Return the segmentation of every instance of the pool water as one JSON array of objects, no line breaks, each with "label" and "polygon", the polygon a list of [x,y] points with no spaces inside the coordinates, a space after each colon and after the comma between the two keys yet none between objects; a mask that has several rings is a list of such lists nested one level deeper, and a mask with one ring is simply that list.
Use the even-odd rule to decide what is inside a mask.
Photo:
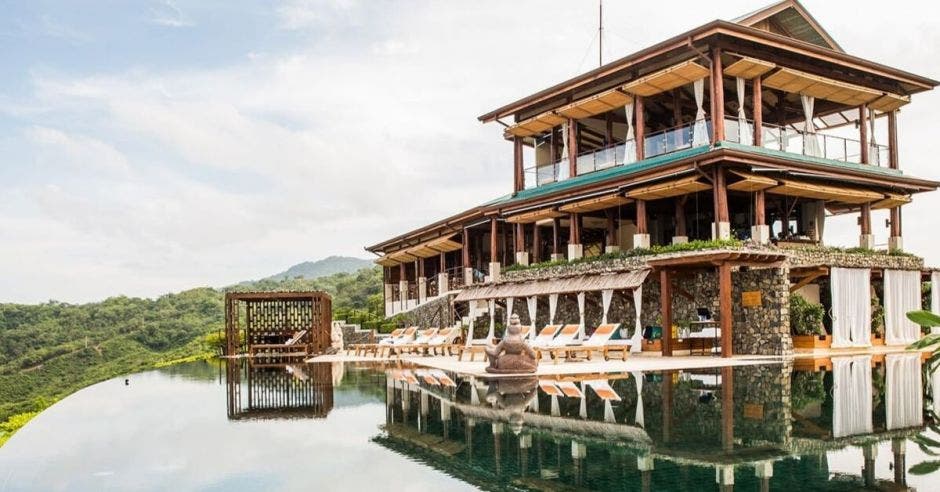
[{"label": "pool water", "polygon": [[659,373],[630,373],[572,378],[506,378],[489,381],[415,367],[351,364],[249,365],[246,361],[189,363],[110,380],[82,390],[44,411],[0,448],[0,491],[101,490],[555,490],[908,490],[940,490],[940,435],[936,433],[933,386],[940,388],[940,377],[925,373],[919,355],[896,354]]}]

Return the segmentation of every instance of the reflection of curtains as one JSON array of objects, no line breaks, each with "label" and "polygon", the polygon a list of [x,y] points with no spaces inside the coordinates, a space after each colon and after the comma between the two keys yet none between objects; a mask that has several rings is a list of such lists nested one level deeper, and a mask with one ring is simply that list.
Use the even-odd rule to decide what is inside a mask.
[{"label": "reflection of curtains", "polygon": [[558,294],[549,294],[549,324],[554,324],[556,311],[557,309]]},{"label": "reflection of curtains", "polygon": [[471,377],[469,383],[470,381],[470,389],[471,405],[480,405],[479,395],[477,391],[476,382],[475,378]]},{"label": "reflection of curtains", "polygon": [[833,434],[836,438],[872,432],[872,382],[871,359],[870,355],[849,357],[832,357],[833,371],[833,409],[832,426]]},{"label": "reflection of curtains", "polygon": [[534,340],[536,336],[536,332],[538,331],[536,324],[537,306],[537,297],[533,296],[527,297],[527,304],[529,319],[529,323],[531,327],[529,331],[529,338]]},{"label": "reflection of curtains", "polygon": [[888,430],[907,428],[919,426],[923,424],[922,413],[923,404],[922,397],[921,355],[919,352],[909,353],[886,354],[886,383],[885,388],[886,410],[886,420]]},{"label": "reflection of curtains", "polygon": [[906,313],[921,309],[920,272],[914,271],[888,270],[884,271],[884,297],[886,345],[907,345],[920,338],[920,327],[906,317]]},{"label": "reflection of curtains", "polygon": [[832,267],[830,281],[832,305],[833,348],[849,347],[870,346],[871,308],[870,269],[855,269]]},{"label": "reflection of curtains", "polygon": [[587,419],[587,409],[586,404],[587,392],[586,387],[584,382],[581,382],[580,385],[582,396],[580,400],[579,412],[579,416],[583,419]]},{"label": "reflection of curtains", "polygon": [[737,114],[738,126],[738,138],[739,143],[747,145],[752,144],[752,133],[747,121],[744,107],[745,97],[745,79],[741,77],[736,77],[738,108]]},{"label": "reflection of curtains", "polygon": [[633,290],[633,299],[635,311],[635,328],[633,336],[631,340],[631,352],[642,352],[642,324],[641,320],[642,300],[642,292],[643,288],[641,284]]},{"label": "reflection of curtains", "polygon": [[551,415],[554,416],[559,416],[560,414],[560,410],[558,396],[556,395],[551,395]]},{"label": "reflection of curtains", "polygon": [[813,119],[814,111],[814,104],[815,100],[813,96],[800,95],[804,112],[805,123],[804,130],[804,153],[809,156],[822,157],[821,149],[820,148]]},{"label": "reflection of curtains", "polygon": [[695,122],[693,127],[692,142],[693,147],[703,146],[709,144],[709,137],[705,117],[705,112],[703,108],[704,88],[704,78],[693,82],[694,95],[696,107],[696,111]]},{"label": "reflection of curtains", "polygon": [[609,289],[602,291],[602,300],[603,312],[601,324],[608,324],[608,314],[612,299],[613,294],[613,290]]},{"label": "reflection of curtains", "polygon": [[506,300],[506,320],[504,330],[504,336],[510,324],[510,320],[513,312],[514,298],[508,297]]},{"label": "reflection of curtains", "polygon": [[635,161],[636,155],[636,146],[633,126],[634,104],[632,101],[625,105],[625,114],[627,125],[627,129],[624,146],[624,163]]},{"label": "reflection of curtains", "polygon": [[494,338],[495,334],[495,299],[491,299],[488,306],[489,308],[489,318],[490,316],[489,331],[486,340],[488,342]]},{"label": "reflection of curtains", "polygon": [[580,320],[579,321],[579,328],[578,337],[583,340],[585,336],[585,293],[580,291],[577,295],[578,308]]},{"label": "reflection of curtains", "polygon": [[616,423],[616,418],[613,410],[611,401],[606,399],[604,401],[604,421],[608,423]]},{"label": "reflection of curtains", "polygon": [[644,376],[643,372],[636,371],[630,373],[633,378],[636,386],[637,400],[637,404],[635,416],[635,424],[641,428],[645,428],[645,417],[643,400],[642,396],[643,386],[643,380]]}]

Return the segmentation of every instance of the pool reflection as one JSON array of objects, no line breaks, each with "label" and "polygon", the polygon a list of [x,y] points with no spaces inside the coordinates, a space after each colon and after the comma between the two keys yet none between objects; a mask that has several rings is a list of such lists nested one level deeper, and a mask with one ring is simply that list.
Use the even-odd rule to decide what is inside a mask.
[{"label": "pool reflection", "polygon": [[325,418],[333,408],[333,367],[329,364],[258,364],[246,359],[229,359],[225,361],[226,379],[227,415],[230,420],[260,419]]}]

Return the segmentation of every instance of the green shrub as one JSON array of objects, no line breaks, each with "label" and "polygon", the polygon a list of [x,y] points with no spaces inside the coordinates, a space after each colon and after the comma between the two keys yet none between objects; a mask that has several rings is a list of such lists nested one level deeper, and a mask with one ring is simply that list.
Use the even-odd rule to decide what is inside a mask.
[{"label": "green shrub", "polygon": [[664,245],[655,245],[649,248],[636,248],[619,252],[607,253],[595,256],[584,257],[569,261],[565,260],[547,261],[526,266],[517,264],[511,265],[503,270],[506,272],[547,268],[555,266],[599,262],[630,258],[681,252],[699,251],[730,248],[734,249],[742,247],[744,242],[738,240],[698,240],[685,243]]},{"label": "green shrub", "polygon": [[797,294],[791,294],[789,306],[790,324],[791,332],[797,335],[824,335],[823,324],[822,325],[825,312],[822,305],[808,302],[801,296]]}]

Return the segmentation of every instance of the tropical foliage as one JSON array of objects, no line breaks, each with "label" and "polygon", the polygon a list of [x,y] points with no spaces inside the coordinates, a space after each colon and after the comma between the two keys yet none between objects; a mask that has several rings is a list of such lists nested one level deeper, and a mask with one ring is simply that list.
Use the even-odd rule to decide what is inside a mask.
[{"label": "tropical foliage", "polygon": [[825,311],[822,305],[809,302],[804,298],[797,294],[791,294],[789,304],[789,316],[791,332],[797,335],[824,335],[823,322]]}]

